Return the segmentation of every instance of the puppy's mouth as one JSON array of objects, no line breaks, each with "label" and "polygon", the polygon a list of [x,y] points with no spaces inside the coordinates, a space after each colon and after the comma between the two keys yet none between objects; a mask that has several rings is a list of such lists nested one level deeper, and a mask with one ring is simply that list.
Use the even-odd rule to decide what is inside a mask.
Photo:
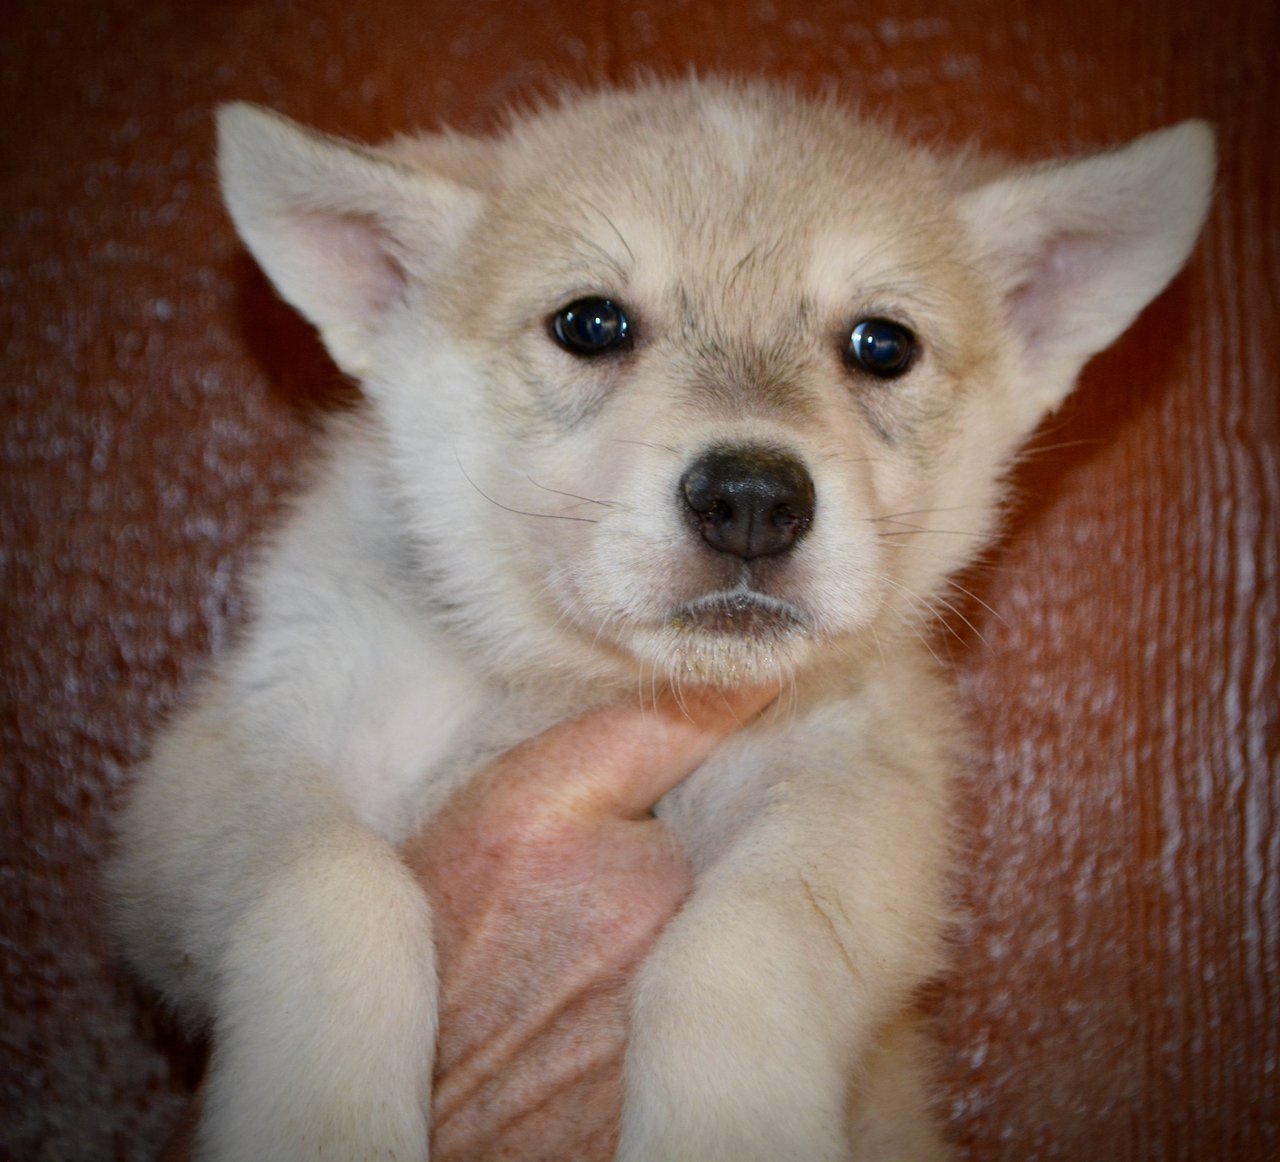
[{"label": "puppy's mouth", "polygon": [[681,633],[698,633],[748,639],[760,642],[775,642],[797,635],[807,636],[812,630],[812,620],[794,605],[748,589],[740,589],[709,594],[679,605],[668,620],[669,628]]},{"label": "puppy's mouth", "polygon": [[797,606],[741,585],[733,589],[718,591],[682,602],[650,633],[640,633],[631,641],[638,655],[658,664],[674,680],[728,685],[777,679],[795,669],[807,655],[816,635],[813,618]]},{"label": "puppy's mouth", "polygon": [[633,622],[618,643],[644,666],[652,666],[673,681],[731,685],[780,679],[797,670],[824,636],[818,620],[810,612],[793,603],[755,589],[745,575],[732,585],[678,600],[653,620],[638,624]]}]

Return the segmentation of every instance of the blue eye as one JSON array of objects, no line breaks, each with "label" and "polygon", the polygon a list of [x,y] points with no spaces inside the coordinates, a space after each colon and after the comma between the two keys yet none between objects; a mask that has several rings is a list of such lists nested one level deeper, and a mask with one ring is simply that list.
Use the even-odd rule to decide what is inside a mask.
[{"label": "blue eye", "polygon": [[844,359],[848,366],[879,378],[889,379],[903,375],[912,364],[917,349],[915,337],[908,328],[886,319],[874,318],[858,322],[852,330]]},{"label": "blue eye", "polygon": [[594,356],[617,349],[629,341],[629,328],[626,316],[618,305],[605,298],[592,296],[576,300],[557,311],[551,319],[551,330],[558,344],[575,355]]}]

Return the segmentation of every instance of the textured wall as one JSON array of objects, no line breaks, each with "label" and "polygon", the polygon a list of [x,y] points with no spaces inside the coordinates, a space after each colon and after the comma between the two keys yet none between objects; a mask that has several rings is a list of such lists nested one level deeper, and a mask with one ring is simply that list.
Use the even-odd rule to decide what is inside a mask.
[{"label": "textured wall", "polygon": [[234,239],[212,189],[210,110],[220,99],[249,97],[331,130],[371,136],[439,120],[482,129],[498,106],[559,78],[593,81],[696,64],[832,84],[926,138],[979,140],[1020,157],[1101,146],[1187,115],[1210,116],[1221,130],[1222,187],[1205,241],[1185,275],[1113,351],[1094,362],[1070,407],[1047,427],[1023,473],[1015,540],[971,579],[977,628],[950,646],[977,725],[971,804],[973,913],[954,978],[937,996],[955,1138],[973,1159],[1250,1160],[1279,1157],[1280,843],[1276,713],[1278,248],[1280,229],[1276,5],[1246,0],[1099,0],[1034,5],[1017,0],[650,3],[365,0],[351,3],[10,0],[0,33],[0,352],[0,984],[0,1158],[53,1160],[149,1158],[174,1115],[197,1059],[121,977],[102,938],[96,885],[109,816],[150,733],[194,670],[223,644],[236,617],[235,572],[295,476],[315,412],[341,386],[307,330],[275,302]]}]

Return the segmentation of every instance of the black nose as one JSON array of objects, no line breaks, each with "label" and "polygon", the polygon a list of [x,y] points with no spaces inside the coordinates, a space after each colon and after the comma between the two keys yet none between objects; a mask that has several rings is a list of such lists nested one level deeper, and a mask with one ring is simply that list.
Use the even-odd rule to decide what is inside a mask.
[{"label": "black nose", "polygon": [[786,552],[812,524],[815,507],[815,494],[812,479],[802,463],[784,453],[764,447],[713,449],[694,462],[681,479],[681,491],[694,525],[710,548],[747,560]]}]

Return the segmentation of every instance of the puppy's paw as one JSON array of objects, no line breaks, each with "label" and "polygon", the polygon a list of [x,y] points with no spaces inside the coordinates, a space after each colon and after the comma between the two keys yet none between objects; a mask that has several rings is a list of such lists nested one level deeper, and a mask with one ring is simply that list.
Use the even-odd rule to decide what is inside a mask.
[{"label": "puppy's paw", "polygon": [[244,1162],[249,1159],[277,1162],[319,1162],[330,1159],[355,1162],[428,1162],[428,1128],[422,1105],[412,1087],[389,1090],[373,1078],[353,1079],[348,1071],[336,1076],[300,1078],[297,1061],[280,1059],[274,1063],[289,1084],[287,1089],[263,1089],[244,1084],[230,1068],[213,1070],[209,1082],[205,1108],[198,1131],[194,1156],[197,1162]]},{"label": "puppy's paw", "polygon": [[765,952],[771,941],[749,950],[728,931],[695,933],[688,925],[669,931],[642,970],[634,1006],[632,1032],[626,1059],[625,1098],[618,1158],[621,1162],[762,1162],[846,1162],[850,1157],[846,1121],[849,1021],[845,1014],[820,1015],[807,1000],[805,974],[778,973]]}]

